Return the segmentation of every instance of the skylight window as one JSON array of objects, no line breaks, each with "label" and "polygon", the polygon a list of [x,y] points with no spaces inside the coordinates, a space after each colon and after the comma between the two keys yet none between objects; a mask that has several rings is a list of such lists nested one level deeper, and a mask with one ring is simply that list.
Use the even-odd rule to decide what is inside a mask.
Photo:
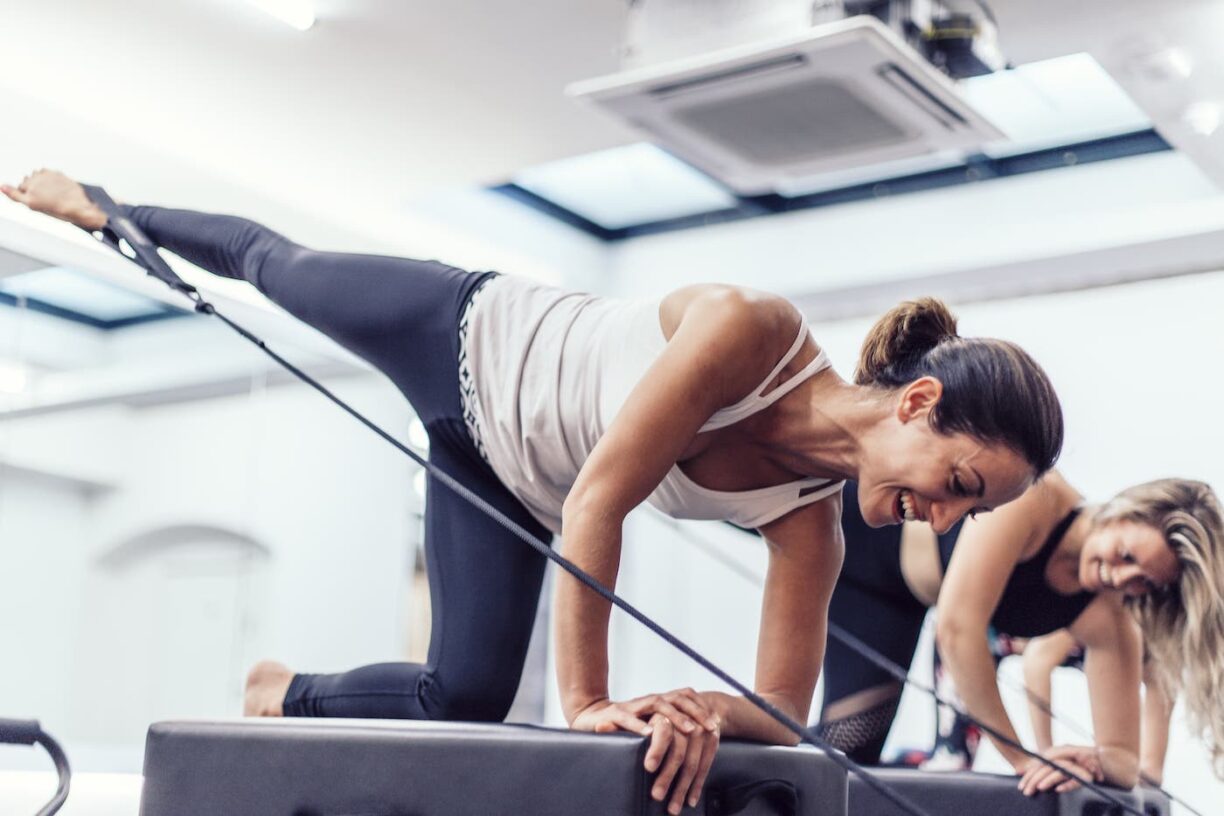
[{"label": "skylight window", "polygon": [[549,163],[521,171],[513,180],[516,185],[609,230],[732,208],[738,203],[735,197],[699,171],[651,144],[638,143]]},{"label": "skylight window", "polygon": [[104,328],[146,319],[155,318],[178,312],[154,300],[107,283],[83,273],[65,267],[49,267],[0,279],[0,293],[13,298],[23,298],[52,308],[68,319],[75,319]]},{"label": "skylight window", "polygon": [[1086,141],[1153,127],[1151,121],[1126,93],[1090,55],[1082,53],[1021,65],[1011,70],[971,78],[962,83],[961,91],[967,100],[1008,135],[1008,140],[989,145],[984,152],[991,156],[1011,155],[1063,144]]},{"label": "skylight window", "polygon": [[[770,195],[739,198],[694,168],[650,144],[641,143],[560,161],[523,171],[509,184],[493,188],[602,239],[610,241],[684,228],[972,182],[1171,149],[1141,109],[1089,54],[1072,54],[966,80],[958,85],[967,102],[1008,136],[971,153],[953,150],[851,168],[795,180]],[[1224,122],[1224,106],[1208,106],[1195,111],[1195,127],[1208,133]]]}]

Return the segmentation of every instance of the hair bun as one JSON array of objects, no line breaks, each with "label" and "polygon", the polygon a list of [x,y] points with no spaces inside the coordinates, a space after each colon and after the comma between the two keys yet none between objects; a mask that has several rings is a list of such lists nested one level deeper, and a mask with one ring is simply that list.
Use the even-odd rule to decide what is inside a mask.
[{"label": "hair bun", "polygon": [[855,382],[861,385],[877,384],[893,386],[909,380],[903,372],[910,367],[907,363],[916,362],[940,343],[958,337],[956,318],[941,300],[931,297],[926,297],[911,301],[906,301],[891,309],[875,323],[864,341],[855,375]]}]

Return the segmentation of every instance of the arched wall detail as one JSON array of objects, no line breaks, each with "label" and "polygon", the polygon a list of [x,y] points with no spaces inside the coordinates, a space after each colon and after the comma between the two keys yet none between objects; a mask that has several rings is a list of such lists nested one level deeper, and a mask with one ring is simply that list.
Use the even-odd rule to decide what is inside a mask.
[{"label": "arched wall detail", "polygon": [[147,529],[120,538],[113,544],[105,548],[95,561],[97,565],[105,568],[118,569],[131,565],[153,555],[167,552],[175,548],[205,540],[214,546],[219,545],[232,548],[260,558],[271,558],[271,551],[269,547],[246,533],[216,525],[202,523],[198,524],[178,524]]}]

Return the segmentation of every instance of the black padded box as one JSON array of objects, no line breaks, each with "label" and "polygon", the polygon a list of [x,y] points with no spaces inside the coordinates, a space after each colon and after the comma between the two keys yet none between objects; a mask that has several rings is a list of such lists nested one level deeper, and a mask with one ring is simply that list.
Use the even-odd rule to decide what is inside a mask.
[{"label": "black padded box", "polygon": [[[969,772],[931,772],[902,769],[874,769],[875,776],[911,801],[933,814],[985,814],[989,816],[1124,816],[1127,812],[1093,792],[1082,788],[1065,794],[1045,793],[1026,798],[1017,788],[1018,777]],[[855,777],[850,777],[849,816],[894,816],[896,808]],[[1111,790],[1112,794],[1149,816],[1169,816],[1169,800],[1162,794],[1145,788],[1130,792]]]},{"label": "black padded box", "polygon": [[[146,745],[141,816],[487,816],[495,814],[529,814],[533,816],[628,816],[665,814],[664,805],[649,798],[650,780],[642,768],[647,742],[631,735],[600,735],[527,726],[395,721],[285,719],[157,723],[149,729]],[[721,745],[698,807],[683,812],[713,816],[845,816],[848,784],[844,770],[818,750],[726,741]]]}]

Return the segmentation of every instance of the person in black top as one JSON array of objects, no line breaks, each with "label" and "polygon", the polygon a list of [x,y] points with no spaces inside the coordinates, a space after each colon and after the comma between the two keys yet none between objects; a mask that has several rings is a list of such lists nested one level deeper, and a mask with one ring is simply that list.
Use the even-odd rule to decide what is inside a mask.
[{"label": "person in black top", "polygon": [[[1201,602],[1208,631],[1224,628],[1224,605],[1219,578],[1224,532],[1218,499],[1207,485],[1186,480],[1163,480],[1129,489],[1101,507],[1083,507],[1083,497],[1057,472],[1050,472],[1017,500],[937,535],[927,524],[907,524],[900,530],[868,527],[856,510],[853,488],[843,495],[843,526],[847,542],[844,567],[831,602],[830,620],[902,666],[910,665],[926,611],[938,602],[937,642],[968,713],[1018,742],[1000,696],[988,640],[989,629],[1014,637],[1035,637],[1066,628],[1085,649],[1096,746],[1053,746],[1044,754],[1082,774],[1129,789],[1137,782],[1139,767],[1139,694],[1144,638],[1163,664],[1162,685],[1173,690],[1184,680],[1188,698],[1210,682],[1211,666],[1201,665],[1188,641],[1199,636],[1197,626],[1187,626],[1185,609]],[[825,686],[820,728],[825,738],[858,762],[877,763],[900,700],[901,683],[839,641],[830,639],[825,657]],[[1000,752],[1023,777],[1019,786],[1026,792],[1070,789],[1077,784],[1010,746],[995,741]],[[1190,713],[1207,721],[1206,738],[1213,755],[1219,750],[1210,725],[1214,704],[1204,696]],[[906,521],[924,521],[920,506],[906,507]],[[1178,642],[1185,657],[1173,659],[1172,641]]]}]

